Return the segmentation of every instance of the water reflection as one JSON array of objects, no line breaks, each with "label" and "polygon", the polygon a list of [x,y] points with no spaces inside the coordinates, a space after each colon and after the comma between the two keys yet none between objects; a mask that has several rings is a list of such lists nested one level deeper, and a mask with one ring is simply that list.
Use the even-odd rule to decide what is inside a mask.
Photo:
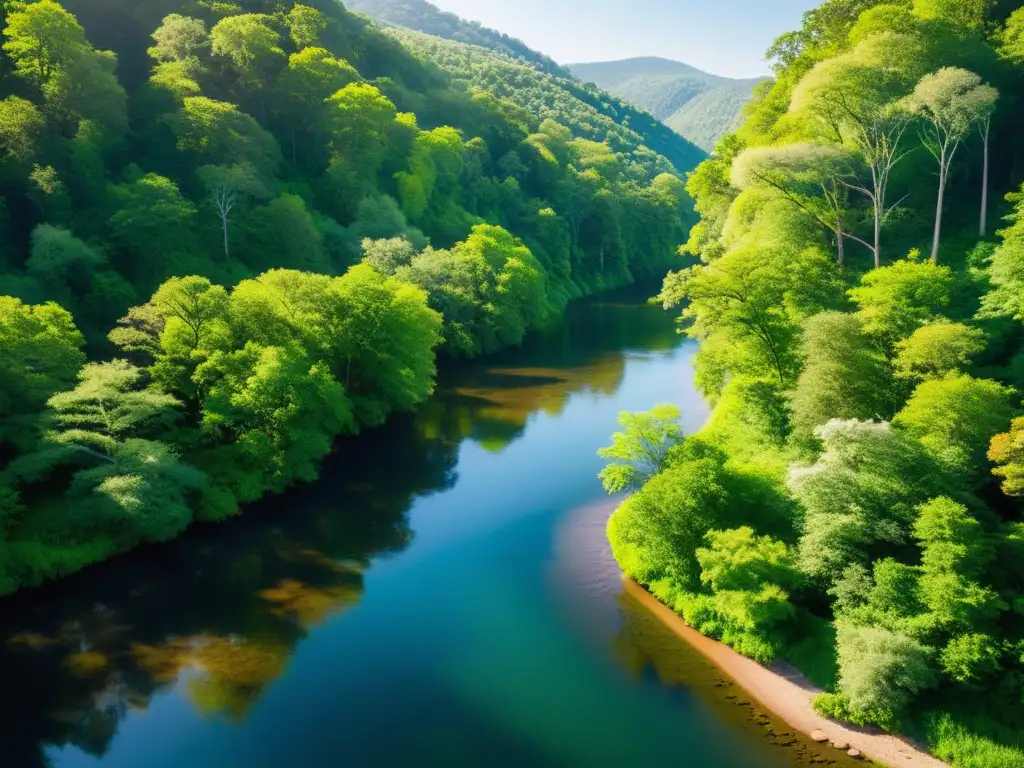
[{"label": "water reflection", "polygon": [[373,558],[404,549],[413,538],[404,513],[415,498],[450,487],[455,482],[456,445],[442,439],[424,440],[406,419],[344,447],[327,463],[322,481],[265,503],[237,522],[195,530],[171,544],[139,551],[48,588],[5,600],[0,657],[5,695],[0,702],[0,720],[9,731],[0,746],[0,765],[45,766],[44,746],[74,745],[91,754],[103,755],[127,711],[146,709],[153,695],[178,684],[197,711],[212,717],[243,719],[269,684],[282,674],[295,647],[310,629],[359,602],[363,591],[363,573]]},{"label": "water reflection", "polygon": [[864,764],[828,746],[815,743],[763,709],[732,681],[727,678],[700,653],[670,630],[628,591],[620,591],[616,599],[622,618],[621,628],[612,645],[621,668],[637,680],[652,671],[662,686],[687,690],[699,696],[705,708],[716,713],[718,720],[740,724],[735,732],[750,740],[759,740],[774,751],[789,765],[825,764],[846,768]]},{"label": "water reflection", "polygon": [[264,502],[235,522],[195,529],[171,544],[141,550],[47,588],[0,601],[0,723],[4,723],[0,765],[43,767],[48,749],[72,745],[91,755],[103,756],[128,712],[148,709],[155,695],[173,688],[204,717],[243,721],[273,681],[284,674],[297,646],[311,630],[360,603],[370,561],[404,550],[413,539],[406,513],[416,499],[454,487],[460,446],[467,439],[497,453],[522,436],[534,413],[560,414],[576,392],[614,393],[623,383],[626,352],[669,349],[680,340],[660,313],[637,312],[635,303],[597,302],[571,309],[564,324],[530,341],[528,347],[445,375],[434,398],[415,416],[394,419],[384,428],[342,444],[325,465],[321,481]]}]

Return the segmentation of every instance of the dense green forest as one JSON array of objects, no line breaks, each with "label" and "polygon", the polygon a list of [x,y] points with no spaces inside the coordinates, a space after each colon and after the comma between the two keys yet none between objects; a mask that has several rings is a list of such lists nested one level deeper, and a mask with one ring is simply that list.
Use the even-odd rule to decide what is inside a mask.
[{"label": "dense green forest", "polygon": [[740,130],[723,138],[714,156],[690,175],[688,186],[702,217],[685,249],[701,262],[668,277],[661,297],[667,307],[681,306],[684,330],[700,342],[695,377],[715,409],[702,431],[684,437],[672,405],[622,417],[623,429],[601,453],[610,463],[601,475],[609,492],[635,491],[611,518],[607,532],[621,567],[699,630],[760,661],[786,659],[827,690],[815,703],[829,717],[913,734],[954,766],[997,768],[1024,765],[1024,421],[1024,205],[1021,125],[1024,90],[1024,10],[1018,2],[828,0],[770,49],[778,79],[760,92]]},{"label": "dense green forest", "polygon": [[652,150],[668,159],[679,171],[686,172],[706,158],[707,153],[648,113],[591,84],[585,83],[547,57],[502,34],[443,12],[424,0],[359,0],[352,8],[364,11],[381,22],[410,49],[430,63],[440,65],[458,81],[475,90],[495,94],[542,118],[550,118],[573,129],[577,136],[607,142],[619,152],[639,151],[648,156]]},{"label": "dense green forest", "polygon": [[565,78],[573,77],[569,71],[544,54],[530,48],[523,42],[498,31],[487,28],[478,23],[464,20],[454,14],[443,11],[425,0],[351,0],[347,5],[349,10],[362,12],[383,23],[407,28],[445,39],[486,48],[523,62],[549,74]]},{"label": "dense green forest", "polygon": [[635,141],[597,141],[579,125],[563,126],[482,89],[471,90],[337,3],[147,3],[38,0],[3,5],[0,90],[0,437],[0,594],[66,574],[140,543],[170,539],[195,520],[214,521],[237,514],[241,505],[314,477],[335,439],[382,423],[391,412],[411,410],[433,391],[437,354],[465,358],[517,343],[576,297],[665,271],[689,229],[693,204],[673,163]]},{"label": "dense green forest", "polygon": [[733,79],[710,74],[683,63],[655,57],[643,57],[618,61],[572,64],[568,65],[573,74],[650,113],[677,133],[710,153],[723,135],[738,128],[743,118],[743,108],[753,97],[755,90],[766,78]]}]

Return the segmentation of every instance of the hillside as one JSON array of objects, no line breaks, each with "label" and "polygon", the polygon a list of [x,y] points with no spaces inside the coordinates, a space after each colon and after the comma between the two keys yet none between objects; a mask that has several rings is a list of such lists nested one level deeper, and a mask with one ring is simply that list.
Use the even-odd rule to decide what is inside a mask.
[{"label": "hillside", "polygon": [[[367,14],[427,60],[440,65],[470,87],[491,92],[545,118],[551,117],[572,128],[577,136],[599,141],[609,139],[616,151],[635,150],[641,145],[665,157],[682,173],[690,170],[706,157],[706,152],[643,111],[600,88],[583,82],[547,57],[515,39],[440,10],[424,0],[355,0],[347,4],[350,8]],[[407,30],[422,33],[427,37],[403,33]],[[463,45],[442,45],[442,41]]]},{"label": "hillside", "polygon": [[[623,570],[690,626],[762,664],[788,663],[820,690],[812,705],[822,718],[911,736],[951,768],[1024,767],[1024,258],[1024,174],[1018,159],[1024,146],[1024,9],[1019,2],[827,0],[768,49],[776,76],[743,111],[745,120],[687,180],[700,219],[684,251],[700,261],[666,277],[661,296],[700,348],[694,359],[694,381],[714,407],[701,430],[682,432],[683,411],[671,403],[619,417],[623,428],[599,454],[610,461],[600,474],[609,493],[633,492],[607,522],[612,551]],[[802,690],[797,715],[779,678],[776,700],[765,677],[760,700],[798,729],[823,727],[805,708],[810,691]],[[824,733],[870,754],[874,748],[829,725]],[[934,765],[933,760],[900,758],[901,765]],[[639,77],[662,77],[661,63]]]},{"label": "hillside", "polygon": [[572,64],[568,67],[573,74],[649,112],[675,131],[709,153],[723,135],[738,126],[744,105],[752,99],[754,87],[765,79],[730,79],[704,72],[687,64],[657,57],[643,57],[618,61]]},{"label": "hillside", "polygon": [[550,58],[530,48],[522,41],[505,34],[462,19],[453,13],[445,12],[425,0],[349,0],[344,4],[349,10],[364,13],[388,25],[397,25],[446,39],[484,47],[523,61],[547,73],[563,77],[571,77],[569,72]]},{"label": "hillside", "polygon": [[[570,299],[660,273],[674,263],[694,213],[677,168],[644,145],[641,135],[574,100],[527,109],[550,76],[493,52],[448,73],[332,0],[278,3],[271,13],[246,13],[250,5],[156,0],[138,9],[132,0],[40,0],[0,10],[0,300],[0,595],[70,573],[143,543],[172,539],[194,521],[214,522],[238,514],[245,505],[314,477],[336,440],[381,425],[392,413],[412,410],[433,391],[437,356],[469,357],[521,343],[527,332],[558,316]],[[496,78],[491,93],[468,84]],[[522,90],[499,80],[513,71]]]}]

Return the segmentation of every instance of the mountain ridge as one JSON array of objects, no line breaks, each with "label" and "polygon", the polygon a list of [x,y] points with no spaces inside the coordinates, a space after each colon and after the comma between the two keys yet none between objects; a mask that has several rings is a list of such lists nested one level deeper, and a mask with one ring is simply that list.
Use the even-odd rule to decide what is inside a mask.
[{"label": "mountain ridge", "polygon": [[742,115],[743,106],[750,100],[757,85],[770,77],[735,79],[709,73],[686,63],[661,57],[635,57],[619,60],[570,64],[565,67],[576,76],[650,113],[675,131],[709,153],[722,135],[737,127]]},{"label": "mountain ridge", "polygon": [[[666,125],[647,110],[637,107],[602,88],[585,83],[552,59],[512,37],[443,11],[425,0],[351,0],[346,4],[350,9],[364,14],[383,27],[400,32],[405,30],[463,46],[470,46],[508,63],[525,67],[518,75],[507,73],[512,79],[521,78],[531,89],[548,91],[544,101],[552,115],[560,115],[564,119],[566,110],[590,114],[590,118],[584,117],[577,135],[595,140],[616,139],[621,144],[622,134],[636,135],[643,146],[666,158],[680,174],[685,174],[706,157],[706,151]],[[481,78],[478,70],[472,84],[475,88],[499,93],[527,109],[536,109],[539,99],[525,95],[505,77]],[[452,51],[433,50],[426,40],[407,37],[404,42],[418,48],[424,57],[440,56],[445,61],[433,61],[451,73],[460,68]],[[466,48],[461,55],[479,58]]]}]

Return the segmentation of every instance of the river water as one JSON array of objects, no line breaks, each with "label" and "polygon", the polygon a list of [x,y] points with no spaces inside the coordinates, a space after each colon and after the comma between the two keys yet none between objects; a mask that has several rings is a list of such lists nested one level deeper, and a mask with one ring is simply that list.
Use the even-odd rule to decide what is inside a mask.
[{"label": "river water", "polygon": [[678,403],[690,432],[702,424],[708,409],[691,384],[694,344],[677,335],[670,316],[642,302],[654,285],[575,304],[559,327],[530,338],[522,347],[443,376],[436,395],[417,413],[338,447],[317,483],[266,501],[236,521],[194,529],[169,545],[143,549],[49,587],[0,602],[0,766],[250,767],[279,766],[793,766],[819,754],[753,707],[686,645],[671,636],[625,595],[603,534],[610,503],[601,496],[596,449],[607,442],[621,410],[645,410],[659,402]]}]

